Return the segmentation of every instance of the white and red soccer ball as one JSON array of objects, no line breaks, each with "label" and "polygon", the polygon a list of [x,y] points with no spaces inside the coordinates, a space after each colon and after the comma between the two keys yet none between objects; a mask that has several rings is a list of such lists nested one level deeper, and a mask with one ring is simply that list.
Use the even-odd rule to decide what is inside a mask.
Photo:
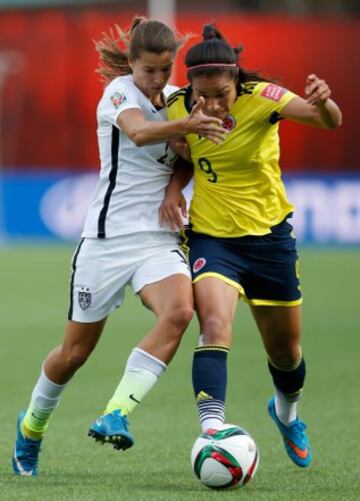
[{"label": "white and red soccer ball", "polygon": [[255,442],[251,436],[243,429],[234,425],[229,424],[223,426],[222,430],[208,430],[197,438],[193,446],[191,453],[191,462],[193,470],[196,476],[207,486],[214,489],[223,489],[243,486],[250,481],[255,474],[259,463],[259,453]]}]

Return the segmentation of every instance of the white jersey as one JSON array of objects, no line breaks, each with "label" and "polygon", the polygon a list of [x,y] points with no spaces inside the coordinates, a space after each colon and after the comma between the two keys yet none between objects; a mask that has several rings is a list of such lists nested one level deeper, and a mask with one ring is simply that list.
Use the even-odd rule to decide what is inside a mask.
[{"label": "white jersey", "polygon": [[[171,231],[168,226],[159,227],[159,207],[164,197],[164,190],[168,183],[172,172],[172,166],[176,157],[166,142],[138,147],[117,125],[116,120],[124,110],[136,108],[141,110],[146,120],[157,121],[166,121],[166,109],[157,110],[146,95],[135,85],[132,75],[115,78],[106,88],[97,108],[98,127],[97,131],[101,165],[100,176],[87,214],[82,237],[105,238],[146,231]],[[165,98],[179,88],[167,85],[163,91]]]}]

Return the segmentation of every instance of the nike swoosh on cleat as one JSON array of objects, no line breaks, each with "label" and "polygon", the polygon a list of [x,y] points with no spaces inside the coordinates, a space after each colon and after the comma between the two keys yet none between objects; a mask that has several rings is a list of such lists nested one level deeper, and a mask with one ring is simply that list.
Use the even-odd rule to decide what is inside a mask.
[{"label": "nike swoosh on cleat", "polygon": [[306,459],[308,455],[308,450],[306,449],[301,449],[294,444],[291,440],[287,439],[286,438],[286,442],[289,446],[295,453],[296,455],[302,459]]},{"label": "nike swoosh on cleat", "polygon": [[134,395],[135,394],[131,394],[130,393],[129,398],[138,403],[140,403],[140,401],[135,398]]}]

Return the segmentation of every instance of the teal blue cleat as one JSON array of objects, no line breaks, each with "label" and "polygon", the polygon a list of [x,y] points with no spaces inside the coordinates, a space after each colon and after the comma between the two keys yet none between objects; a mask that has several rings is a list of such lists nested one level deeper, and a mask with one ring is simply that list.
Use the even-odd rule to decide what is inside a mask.
[{"label": "teal blue cleat", "polygon": [[122,415],[120,410],[116,410],[108,414],[105,414],[95,421],[94,421],[89,430],[88,435],[93,438],[98,442],[112,444],[115,449],[120,450],[125,450],[131,447],[134,443],[134,439],[132,435],[128,430],[128,422],[126,416]]},{"label": "teal blue cleat", "polygon": [[275,411],[275,399],[273,398],[268,401],[268,412],[276,424],[283,438],[286,451],[291,460],[297,465],[303,468],[309,466],[312,458],[311,453],[309,440],[305,432],[306,428],[307,428],[304,422],[297,418],[289,426],[285,426],[278,418]]},{"label": "teal blue cleat", "polygon": [[23,410],[19,415],[17,423],[17,437],[12,463],[13,470],[16,475],[25,476],[38,476],[38,464],[39,454],[41,450],[41,439],[35,440],[25,437],[22,432],[21,429],[22,422],[25,415]]}]

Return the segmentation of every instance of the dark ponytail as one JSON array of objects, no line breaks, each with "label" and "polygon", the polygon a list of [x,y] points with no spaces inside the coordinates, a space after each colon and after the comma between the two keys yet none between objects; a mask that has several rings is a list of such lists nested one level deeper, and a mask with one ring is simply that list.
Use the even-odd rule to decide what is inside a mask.
[{"label": "dark ponytail", "polygon": [[225,73],[229,74],[235,81],[239,83],[251,81],[268,81],[256,72],[246,72],[240,65],[240,59],[243,49],[242,44],[232,48],[222,34],[216,27],[214,23],[204,25],[202,32],[203,41],[190,48],[186,54],[185,59],[185,63],[188,70],[188,77],[190,81],[195,77],[200,76],[208,76]]},{"label": "dark ponytail", "polygon": [[212,22],[212,23],[204,25],[203,28],[202,33],[203,41],[214,39],[217,39],[222,41],[227,44],[227,41],[220,31],[217,29],[214,22]]}]

